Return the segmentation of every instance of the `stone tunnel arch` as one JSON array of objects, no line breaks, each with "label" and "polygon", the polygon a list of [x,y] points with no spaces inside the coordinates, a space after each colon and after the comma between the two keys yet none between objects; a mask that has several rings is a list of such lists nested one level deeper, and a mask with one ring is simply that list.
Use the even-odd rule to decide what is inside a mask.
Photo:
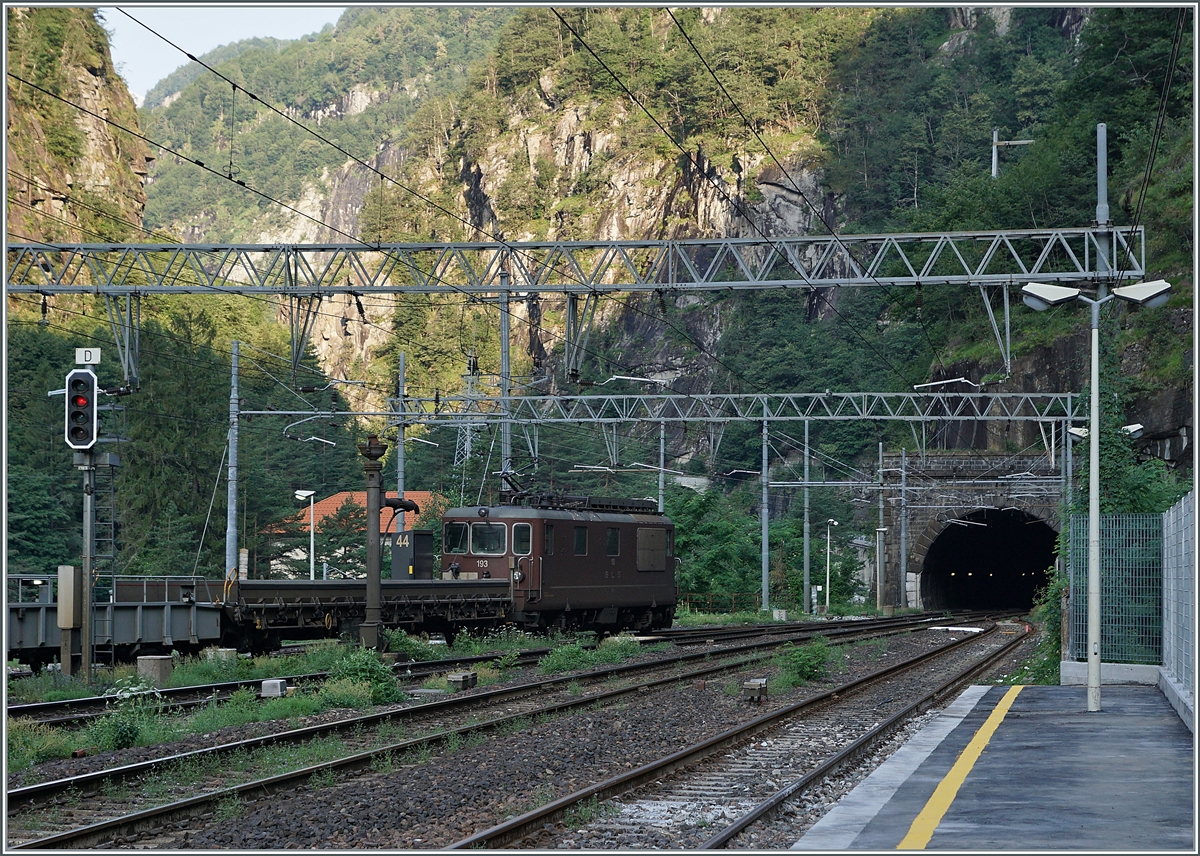
[{"label": "stone tunnel arch", "polygon": [[920,597],[922,606],[927,609],[1018,609],[1026,612],[1032,607],[1035,593],[1048,583],[1047,569],[1053,567],[1057,533],[1054,518],[1042,518],[1035,510],[980,508],[931,522],[923,540],[928,546],[920,557]]}]

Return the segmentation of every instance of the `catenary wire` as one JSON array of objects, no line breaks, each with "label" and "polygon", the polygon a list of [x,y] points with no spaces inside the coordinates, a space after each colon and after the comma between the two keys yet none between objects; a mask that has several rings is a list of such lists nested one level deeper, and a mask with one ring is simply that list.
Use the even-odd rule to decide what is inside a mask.
[{"label": "catenary wire", "polygon": [[[245,89],[148,26],[134,18],[122,9],[117,9],[129,18],[216,76],[227,82],[236,89],[240,88],[253,100],[262,104],[282,118],[305,131],[379,176],[381,181],[386,180],[424,202],[477,231],[482,231],[466,220],[404,184],[395,180],[370,164],[363,161],[312,129]],[[624,307],[664,324],[691,342],[698,350],[748,385],[752,385],[734,369],[707,350],[703,344],[675,325],[664,316],[660,318],[651,315],[627,301]],[[520,255],[519,251],[503,239],[493,233],[489,237],[506,247],[515,255]],[[608,301],[617,301],[620,299],[599,293],[597,298]],[[586,354],[592,352],[583,349]]]},{"label": "catenary wire", "polygon": [[[860,264],[837,232],[830,224],[826,223],[814,204],[780,161],[743,112],[735,99],[730,95],[717,75],[670,8],[665,10],[689,46],[699,59],[722,93],[776,166],[783,174],[814,215],[816,220],[822,223],[847,256],[864,270],[868,270],[868,266]],[[934,345],[923,319],[918,314],[918,322],[936,360],[944,370],[945,366],[939,349]],[[890,290],[871,275],[872,280],[881,287],[890,302],[897,303]]]},{"label": "catenary wire", "polygon": [[[552,9],[555,15],[588,52],[614,80],[626,94],[659,129],[670,142],[697,167],[694,155],[682,147],[659,121],[628,88],[620,78],[557,10]],[[909,386],[912,382],[855,327],[847,320],[819,290],[809,286],[809,290],[825,303],[872,352],[894,373]],[[732,204],[723,188],[718,185],[715,178],[704,176],[726,200]],[[771,241],[751,220],[752,226],[764,240]],[[791,265],[791,261],[785,253],[780,255]]]}]

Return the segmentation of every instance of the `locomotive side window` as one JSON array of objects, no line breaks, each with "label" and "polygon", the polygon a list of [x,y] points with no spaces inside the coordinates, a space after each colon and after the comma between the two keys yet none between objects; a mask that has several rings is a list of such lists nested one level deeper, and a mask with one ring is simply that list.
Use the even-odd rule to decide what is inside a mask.
[{"label": "locomotive side window", "polygon": [[531,524],[525,523],[515,523],[513,526],[512,539],[513,537],[513,554],[520,556],[528,555],[531,553],[532,541],[532,529]]},{"label": "locomotive side window", "polygon": [[471,523],[471,552],[476,555],[504,555],[506,544],[506,526],[502,523],[488,523]]},{"label": "locomotive side window", "polygon": [[545,555],[554,555],[554,526],[551,524],[546,524],[545,529]]},{"label": "locomotive side window", "polygon": [[460,522],[447,522],[444,529],[443,552],[447,554],[464,554],[468,552],[468,524]]},{"label": "locomotive side window", "polygon": [[574,529],[574,554],[580,556],[587,555],[588,541],[588,528],[585,526],[576,526]]},{"label": "locomotive side window", "polygon": [[665,571],[667,567],[667,557],[669,553],[668,540],[668,530],[661,528],[637,528],[637,571]]},{"label": "locomotive side window", "polygon": [[606,531],[606,556],[616,556],[620,555],[620,532],[619,528],[613,527],[608,527]]}]

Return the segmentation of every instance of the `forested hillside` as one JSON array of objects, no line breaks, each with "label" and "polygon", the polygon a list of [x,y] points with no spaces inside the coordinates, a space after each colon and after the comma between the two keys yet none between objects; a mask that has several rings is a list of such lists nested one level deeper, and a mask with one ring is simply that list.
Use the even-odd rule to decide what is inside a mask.
[{"label": "forested hillside", "polygon": [[[389,151],[416,111],[433,109],[438,101],[462,85],[470,62],[487,51],[510,11],[493,9],[392,7],[380,9],[358,7],[347,10],[337,27],[284,46],[277,43],[240,43],[231,58],[229,47],[202,58],[244,90],[236,93],[231,85],[191,64],[176,74],[196,77],[168,104],[141,111],[147,135],[185,155],[212,163],[267,195],[257,197],[218,175],[198,173],[194,166],[168,158],[156,168],[146,212],[146,225],[209,241],[256,242],[262,234],[289,230],[288,212],[270,200],[298,203],[308,186],[328,190],[332,175],[346,163],[348,153],[364,161],[388,162],[397,155]],[[322,142],[262,104],[247,99],[247,93],[316,129],[337,147]],[[348,240],[341,234],[321,236],[325,240]]]},{"label": "forested hillside", "polygon": [[[117,240],[268,242],[664,238],[1082,226],[1095,219],[1095,124],[1108,124],[1111,218],[1117,225],[1145,225],[1150,273],[1172,281],[1177,293],[1164,309],[1106,313],[1107,382],[1120,389],[1112,419],[1128,408],[1149,428],[1141,451],[1191,466],[1193,82],[1191,16],[1166,8],[894,8],[496,8],[351,7],[335,27],[293,43],[254,38],[202,56],[238,88],[192,64],[156,86],[139,116],[146,137],[215,168],[215,173],[162,153],[148,171],[145,211],[105,216],[70,198],[65,209]],[[143,304],[143,389],[122,402],[131,442],[122,450],[122,561],[128,570],[181,569],[219,570],[225,497],[219,488],[232,338],[254,346],[242,363],[243,398],[248,409],[324,404],[335,390],[300,395],[318,370],[366,383],[352,390],[377,402],[394,390],[398,354],[404,351],[413,394],[458,392],[470,356],[486,376],[499,371],[495,308],[440,298],[387,301],[366,297],[366,306],[323,307],[300,381],[271,356],[288,350],[275,303],[171,298]],[[999,390],[1082,390],[1086,383],[1086,311],[1067,307],[1046,318],[1023,310],[1013,291],[1014,371],[1007,377],[978,291],[933,287],[728,294],[704,298],[608,296],[602,301],[582,380],[599,383],[612,375],[653,376],[676,392],[902,391],[927,380],[965,376]],[[44,316],[38,302],[9,300],[10,564],[50,569],[64,547],[33,534],[76,539],[75,505],[52,487],[71,467],[57,433],[60,403],[44,395],[60,384],[75,345],[109,341],[101,304],[54,299]],[[738,490],[738,471],[757,468],[758,430],[731,424],[718,448],[704,432],[671,432],[667,465],[723,488],[700,497],[673,489],[668,507],[687,527],[688,587],[745,590],[730,567],[754,567],[756,495]],[[255,419],[242,445],[244,529],[256,555],[269,559],[267,531],[297,510],[292,489],[346,490],[362,483],[353,443],[363,426],[308,423],[286,440],[279,420]],[[536,454],[515,438],[518,470],[539,487],[644,496],[657,490],[654,477],[580,470],[607,459],[602,438],[576,427],[542,431]],[[409,449],[408,487],[486,498],[496,489],[497,438],[482,432],[466,467],[454,468],[457,432],[442,428]],[[73,112],[61,102],[24,93],[9,78],[11,152],[47,151],[57,163],[72,163]],[[547,352],[545,389],[577,393],[560,368],[562,305],[544,300],[537,332],[520,325],[515,372],[529,375],[539,346]],[[46,76],[48,52],[67,50],[52,9],[24,12],[33,27],[10,29],[10,69]],[[858,423],[815,430],[820,453],[846,463],[903,437],[889,428]],[[45,219],[18,223],[10,174],[9,231],[54,240],[73,238]],[[621,438],[621,460],[656,461],[658,429]],[[792,569],[796,522],[790,513],[779,517],[777,573]],[[814,514],[851,519],[850,498],[818,490]],[[1002,140],[1033,139],[1033,145],[1001,149],[997,178],[990,173],[993,128]],[[87,30],[97,53],[111,67],[99,28]],[[613,383],[604,391],[645,391],[634,383]],[[1156,468],[1141,497],[1163,482]],[[35,115],[49,131],[24,131]],[[1177,485],[1145,502],[1167,501]]]},{"label": "forested hillside", "polygon": [[[102,434],[123,440],[98,446],[119,456],[117,487],[119,569],[124,573],[221,573],[224,553],[224,453],[230,385],[230,342],[242,340],[240,391],[246,409],[294,409],[298,403],[292,384],[319,386],[324,390],[308,400],[348,410],[336,387],[328,389],[310,351],[293,380],[290,364],[273,355],[288,353],[288,332],[270,301],[204,297],[144,298],[141,304],[140,387],[133,395],[103,397]],[[114,71],[105,34],[88,9],[9,9],[8,239],[12,242],[157,242],[171,238],[142,227],[142,180],[149,151],[133,137],[79,109],[101,112],[130,129],[138,127],[131,98]],[[7,568],[10,573],[53,572],[59,563],[78,562],[81,548],[82,479],[63,440],[63,399],[46,393],[61,389],[78,347],[99,347],[104,359],[96,368],[101,387],[114,390],[125,384],[102,299],[92,297],[12,295],[6,303]],[[252,571],[262,572],[287,549],[288,538],[307,541],[294,523],[280,523],[300,510],[292,490],[318,486],[323,493],[360,487],[362,470],[353,445],[360,435],[349,422],[310,426],[293,441],[283,434],[284,422],[242,421],[240,519]],[[302,440],[315,435],[338,445]]]}]

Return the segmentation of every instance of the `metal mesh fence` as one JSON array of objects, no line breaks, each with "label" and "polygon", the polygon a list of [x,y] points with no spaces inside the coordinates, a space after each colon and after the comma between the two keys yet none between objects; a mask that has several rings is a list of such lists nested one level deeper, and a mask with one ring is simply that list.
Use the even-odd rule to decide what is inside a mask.
[{"label": "metal mesh fence", "polygon": [[[1160,664],[1162,655],[1163,567],[1163,516],[1159,514],[1101,515],[1100,536],[1101,611],[1101,660],[1109,663]],[[1069,555],[1070,579],[1070,620],[1069,659],[1085,661],[1087,648],[1088,546],[1088,515],[1074,515],[1071,519],[1071,535]]]},{"label": "metal mesh fence", "polygon": [[1163,615],[1162,664],[1167,673],[1190,694],[1194,696],[1195,632],[1196,518],[1194,490],[1163,515]]}]

